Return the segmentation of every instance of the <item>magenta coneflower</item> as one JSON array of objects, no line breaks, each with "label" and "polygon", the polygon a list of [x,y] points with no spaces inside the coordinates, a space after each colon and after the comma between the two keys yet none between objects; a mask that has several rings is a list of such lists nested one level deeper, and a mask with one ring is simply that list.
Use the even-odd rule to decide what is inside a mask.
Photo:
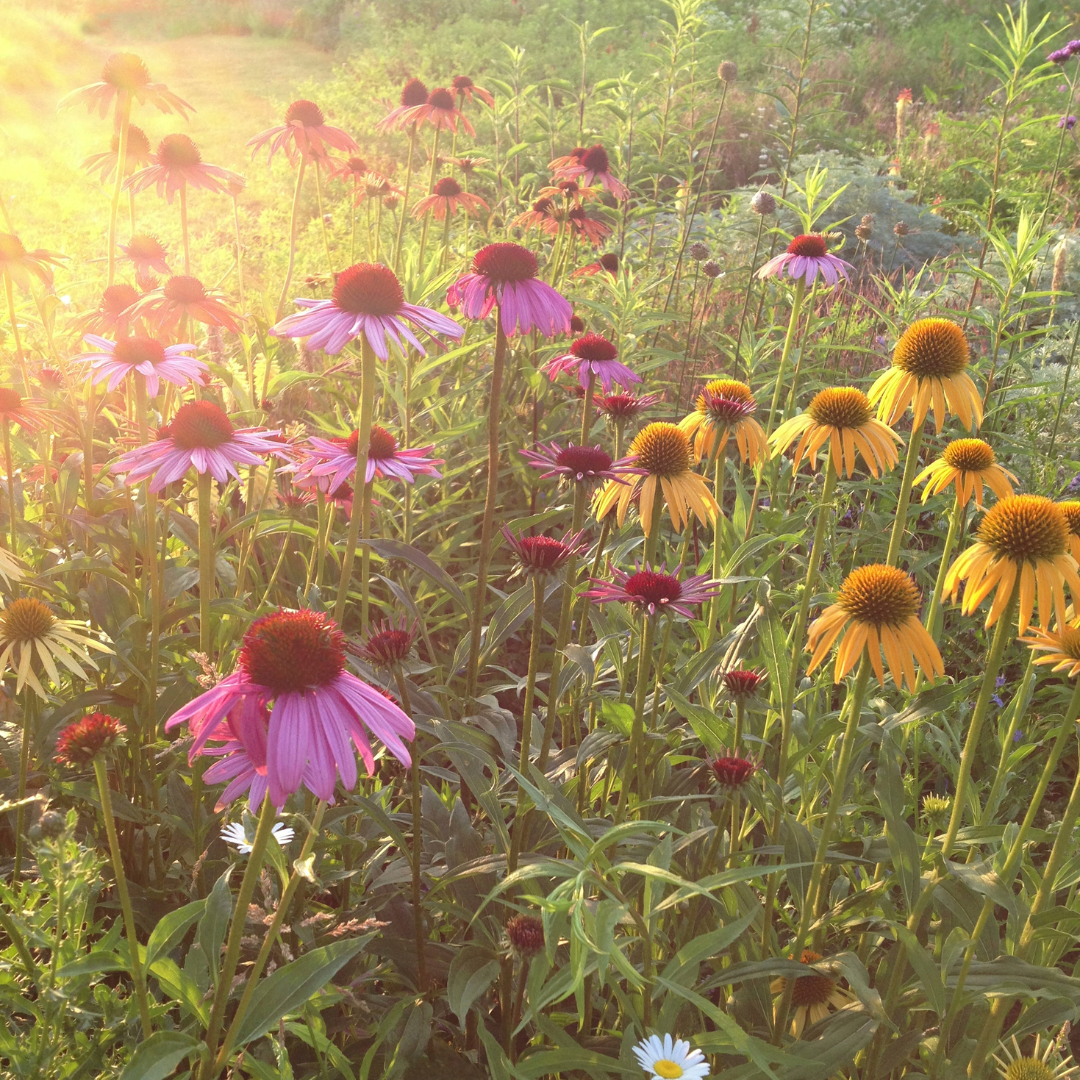
[{"label": "magenta coneflower", "polygon": [[118,283],[106,288],[103,292],[97,309],[82,315],[76,322],[77,331],[99,334],[112,334],[118,338],[129,333],[131,324],[134,320],[130,311],[140,299],[140,294],[134,286],[126,283]]},{"label": "magenta coneflower", "polygon": [[96,109],[99,115],[104,118],[118,96],[125,95],[140,103],[151,103],[164,113],[177,112],[186,120],[188,111],[195,112],[194,108],[169,90],[162,84],[152,82],[145,62],[134,53],[118,53],[110,56],[105,62],[100,81],[79,88],[65,96],[58,105],[61,109],[79,104],[86,104],[91,113]]},{"label": "magenta coneflower", "polygon": [[126,728],[116,717],[100,712],[96,712],[64,726],[56,741],[54,756],[59,763],[75,766],[91,764],[95,758],[123,744]]},{"label": "magenta coneflower", "polygon": [[475,130],[460,109],[456,107],[453,91],[445,88],[436,88],[429,93],[426,102],[406,110],[401,119],[405,123],[422,124],[427,121],[438,130],[448,129],[456,134],[458,122],[470,136],[475,136]]},{"label": "magenta coneflower", "polygon": [[193,382],[204,384],[204,375],[208,377],[209,371],[206,363],[186,354],[197,347],[193,344],[180,344],[165,346],[155,339],[143,336],[124,337],[114,341],[89,333],[83,339],[99,351],[80,355],[75,358],[78,362],[90,362],[94,386],[108,378],[108,390],[112,393],[131,373],[137,373],[144,377],[147,392],[150,397],[158,395],[160,379],[181,387]]},{"label": "magenta coneflower", "polygon": [[723,678],[724,692],[733,699],[746,701],[760,690],[766,679],[763,673],[749,669],[733,669],[724,673]]},{"label": "magenta coneflower", "polygon": [[488,205],[482,198],[464,191],[460,184],[452,178],[447,177],[439,180],[435,183],[432,194],[418,201],[413,208],[413,216],[419,218],[430,212],[437,221],[443,221],[448,214],[455,215],[460,204],[467,216],[478,215],[481,209],[488,210]]},{"label": "magenta coneflower", "polygon": [[629,458],[616,462],[598,445],[594,447],[569,445],[564,448],[554,441],[548,445],[540,444],[536,450],[522,450],[518,451],[532,467],[545,470],[539,478],[544,479],[554,476],[564,477],[578,483],[590,483],[602,480],[619,480],[623,474],[634,473]]},{"label": "magenta coneflower", "polygon": [[358,205],[366,199],[382,199],[403,195],[402,190],[392,184],[387,177],[377,172],[367,172],[356,187],[355,202]]},{"label": "magenta coneflower", "polygon": [[515,572],[529,577],[555,575],[562,569],[570,558],[586,550],[587,545],[582,542],[583,530],[572,535],[568,531],[561,540],[545,536],[534,536],[526,535],[515,537],[506,526],[501,531],[511,550],[515,563]]},{"label": "magenta coneflower", "polygon": [[650,615],[665,611],[678,612],[688,618],[695,617],[691,605],[700,605],[718,594],[721,589],[706,575],[694,575],[681,582],[677,579],[682,566],[677,567],[673,574],[665,573],[663,564],[657,569],[651,569],[647,563],[632,574],[627,574],[613,567],[609,568],[615,581],[611,582],[598,579],[590,579],[594,587],[584,595],[597,604],[614,601],[626,603],[645,609]]},{"label": "magenta coneflower", "polygon": [[171,205],[174,195],[188,186],[221,193],[229,192],[229,182],[238,175],[227,169],[202,162],[201,153],[192,139],[185,134],[169,134],[161,140],[155,153],[153,164],[134,173],[124,184],[125,189],[137,194],[155,185],[159,196],[164,196]]},{"label": "magenta coneflower", "polygon": [[[376,479],[396,479],[411,485],[420,474],[441,478],[437,466],[444,463],[443,459],[434,459],[429,456],[435,444],[409,450],[400,448],[394,436],[383,427],[373,424],[370,433],[365,482],[370,483]],[[309,440],[310,448],[307,459],[297,466],[294,483],[304,487],[325,477],[329,478],[326,491],[333,493],[346,481],[353,479],[357,463],[359,432],[354,430],[347,438],[331,440],[313,437]]]},{"label": "magenta coneflower", "polygon": [[600,188],[584,187],[575,180],[561,180],[552,185],[539,188],[538,195],[550,197],[559,197],[567,204],[580,205],[585,202],[597,200],[601,197]]},{"label": "magenta coneflower", "polygon": [[811,285],[819,273],[827,285],[836,285],[840,278],[846,278],[852,265],[828,252],[825,236],[819,234],[804,234],[794,238],[784,252],[765,263],[756,273],[760,280],[773,275],[786,275],[795,280],[803,280],[807,286]]},{"label": "magenta coneflower", "polygon": [[573,206],[566,215],[566,226],[573,234],[586,240],[596,248],[612,231],[610,227],[597,219],[590,217],[583,206]]},{"label": "magenta coneflower", "polygon": [[475,97],[490,107],[494,105],[494,96],[488,91],[480,87],[468,76],[461,75],[453,77],[451,85],[453,90],[459,98],[472,103]]},{"label": "magenta coneflower", "polygon": [[43,426],[44,418],[41,407],[44,403],[40,399],[24,398],[15,390],[7,387],[0,387],[0,422],[19,425],[28,430],[38,430]]},{"label": "magenta coneflower", "polygon": [[605,393],[611,393],[614,383],[628,390],[632,384],[642,382],[642,378],[617,360],[618,351],[615,345],[603,336],[595,333],[589,333],[571,343],[569,351],[553,358],[544,365],[543,369],[552,381],[563,372],[576,372],[582,386],[588,388],[591,375],[598,379]]},{"label": "magenta coneflower", "polygon": [[648,408],[656,404],[660,399],[660,394],[644,394],[639,397],[626,393],[608,394],[598,399],[596,403],[599,412],[614,423],[624,423],[635,418]]},{"label": "magenta coneflower", "polygon": [[170,423],[160,430],[157,440],[123,454],[112,466],[112,473],[125,474],[125,483],[129,486],[150,478],[150,490],[155,492],[180,479],[193,467],[200,474],[208,473],[221,484],[231,477],[239,479],[237,465],[261,465],[266,455],[286,456],[279,435],[264,428],[234,428],[226,413],[210,400],[198,400],[181,405]]},{"label": "magenta coneflower", "polygon": [[137,278],[146,279],[153,273],[169,276],[172,272],[166,262],[168,251],[157,237],[149,234],[136,234],[131,237],[127,245],[120,245],[120,249],[134,265]]},{"label": "magenta coneflower", "polygon": [[[129,175],[138,169],[151,163],[153,156],[148,138],[143,130],[135,125],[129,125],[124,175]],[[119,156],[119,134],[113,134],[111,141],[111,147],[109,151],[88,156],[80,165],[91,176],[97,175],[103,185],[113,179]]]},{"label": "magenta coneflower", "polygon": [[447,303],[459,308],[466,317],[474,320],[487,318],[495,306],[499,304],[504,333],[509,337],[536,329],[545,337],[568,333],[572,311],[569,302],[551,286],[537,277],[538,265],[535,255],[522,246],[511,243],[494,243],[480,249],[474,257],[471,272],[460,277],[449,289],[447,295]]},{"label": "magenta coneflower", "polygon": [[332,177],[346,181],[351,179],[355,184],[359,184],[362,179],[371,169],[366,159],[355,155],[342,159],[333,159],[327,173]]},{"label": "magenta coneflower", "polygon": [[209,326],[219,326],[235,333],[239,331],[239,317],[226,306],[224,294],[216,290],[207,290],[197,278],[189,275],[176,275],[169,278],[162,287],[146,293],[128,313],[129,319],[144,318],[155,323],[160,330],[171,333],[177,326],[184,315]]},{"label": "magenta coneflower", "polygon": [[581,267],[572,272],[572,277],[593,276],[602,272],[606,272],[613,277],[617,277],[619,264],[618,255],[614,253],[605,253],[596,261]]},{"label": "magenta coneflower", "polygon": [[407,344],[411,344],[424,357],[426,351],[407,323],[412,323],[437,341],[440,335],[459,340],[465,332],[456,322],[432,309],[405,302],[403,288],[394,272],[381,264],[360,263],[338,273],[331,300],[299,298],[294,302],[305,310],[288,316],[271,328],[270,333],[280,337],[308,337],[307,348],[336,354],[350,341],[363,335],[379,359],[388,360],[390,343],[404,356]]},{"label": "magenta coneflower", "polygon": [[547,197],[540,197],[533,202],[530,209],[520,214],[511,221],[511,227],[524,229],[538,228],[547,235],[555,235],[559,231],[561,219],[561,212],[556,206],[552,199]]},{"label": "magenta coneflower", "polygon": [[[358,775],[352,742],[371,775],[375,767],[368,731],[380,739],[394,757],[407,766],[412,763],[405,741],[416,737],[413,722],[394,703],[345,669],[345,637],[331,617],[318,612],[280,610],[255,621],[245,634],[236,671],[170,717],[167,729],[187,722],[194,738],[188,760],[201,752],[209,739],[231,738],[247,752],[254,775],[258,775],[257,753],[265,730],[265,776],[270,799],[278,809],[303,783],[321,800],[332,801],[338,775],[346,789],[353,789]],[[237,705],[236,721],[229,715]]]},{"label": "magenta coneflower", "polygon": [[410,657],[416,634],[415,626],[410,628],[405,617],[401,615],[396,623],[384,620],[379,623],[371,634],[358,646],[346,646],[350,651],[373,666],[380,668],[392,668],[402,663]]},{"label": "magenta coneflower", "polygon": [[733,749],[730,753],[722,748],[719,756],[707,758],[707,762],[717,783],[722,787],[729,789],[736,789],[741,787],[754,776],[760,767],[760,762],[753,757],[743,758]]},{"label": "magenta coneflower", "polygon": [[618,200],[625,200],[629,194],[628,188],[611,173],[608,155],[603,146],[598,143],[588,148],[577,148],[564,158],[555,159],[549,165],[557,179],[566,180],[575,180],[587,187],[599,183]]},{"label": "magenta coneflower", "polygon": [[382,133],[399,128],[407,127],[411,121],[405,118],[411,109],[425,104],[428,99],[428,90],[425,84],[418,78],[409,78],[404,85],[401,92],[398,106],[394,108],[381,120],[376,125],[376,131]]},{"label": "magenta coneflower", "polygon": [[301,158],[320,161],[326,164],[329,160],[328,147],[347,153],[357,152],[359,148],[354,139],[342,129],[326,124],[323,112],[315,103],[301,99],[291,103],[286,110],[284,124],[265,130],[248,141],[247,145],[252,147],[252,158],[265,146],[269,145],[268,163],[278,151],[283,149],[290,163],[295,166]]}]

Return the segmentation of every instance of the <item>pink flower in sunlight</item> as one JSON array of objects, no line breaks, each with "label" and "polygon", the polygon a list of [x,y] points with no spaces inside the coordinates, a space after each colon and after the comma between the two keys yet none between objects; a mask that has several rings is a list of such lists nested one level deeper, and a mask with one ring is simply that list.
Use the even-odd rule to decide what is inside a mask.
[{"label": "pink flower in sunlight", "polygon": [[617,360],[618,350],[614,344],[600,334],[589,333],[574,341],[567,352],[552,358],[542,367],[552,381],[560,374],[565,372],[576,373],[582,386],[588,388],[591,375],[597,377],[606,395],[610,394],[614,383],[628,390],[633,384],[642,382],[641,377]]},{"label": "pink flower in sunlight", "polygon": [[291,165],[297,165],[301,158],[325,162],[329,162],[328,147],[347,153],[354,153],[360,150],[354,139],[342,129],[326,124],[323,112],[315,103],[305,100],[291,102],[286,111],[284,124],[266,130],[250,139],[247,145],[252,147],[252,158],[265,146],[269,146],[268,163],[279,150],[283,149]]},{"label": "pink flower in sunlight", "polygon": [[599,398],[596,402],[598,411],[610,421],[617,424],[636,418],[639,414],[661,400],[660,394],[645,394],[638,397],[625,393],[615,393]]},{"label": "pink flower in sunlight", "polygon": [[512,227],[524,229],[533,228],[539,228],[544,234],[553,236],[558,233],[562,216],[562,212],[555,204],[551,198],[541,197],[534,201],[529,210],[523,212],[513,219],[511,223]]},{"label": "pink flower in sunlight", "polygon": [[[143,130],[135,125],[129,125],[124,174],[129,175],[152,162],[153,158],[149,140]],[[92,176],[96,175],[100,183],[105,184],[111,181],[115,173],[119,155],[119,134],[113,134],[111,141],[111,146],[109,151],[91,155],[84,159],[80,166]]]},{"label": "pink flower in sunlight", "polygon": [[602,144],[597,143],[587,148],[576,148],[567,156],[553,160],[548,166],[558,180],[576,180],[586,188],[599,182],[605,190],[621,201],[627,199],[629,195],[628,188],[611,173],[609,157]]},{"label": "pink flower in sunlight", "polygon": [[235,333],[239,331],[239,316],[226,306],[224,295],[216,290],[207,290],[197,278],[189,275],[175,275],[167,280],[163,286],[143,295],[127,314],[130,319],[143,318],[156,324],[159,330],[167,332],[174,330],[184,315],[207,325],[223,327]]},{"label": "pink flower in sunlight", "polygon": [[[370,776],[375,767],[369,732],[383,742],[391,754],[408,767],[412,760],[405,742],[415,738],[414,722],[387,697],[346,670],[346,645],[344,636],[332,618],[319,612],[279,610],[255,621],[245,633],[236,671],[174,714],[166,724],[167,730],[187,722],[193,738],[188,761],[201,753],[226,754],[214,777],[229,780],[230,800],[248,789],[253,805],[264,781],[272,804],[282,808],[288,796],[305,786],[319,799],[332,802],[338,776],[348,791],[357,783],[356,752],[362,759]],[[224,747],[205,749],[209,740],[224,741]]]},{"label": "pink flower in sunlight", "polygon": [[405,123],[412,123],[420,125],[426,122],[431,124],[437,129],[448,129],[456,134],[459,122],[466,133],[475,137],[475,131],[465,115],[456,107],[453,93],[445,88],[437,88],[431,91],[426,102],[406,110],[401,119]]},{"label": "pink flower in sunlight", "polygon": [[132,320],[130,312],[140,298],[140,294],[132,285],[125,283],[118,283],[106,288],[103,292],[97,308],[80,316],[76,322],[76,329],[83,333],[111,334],[117,338],[129,334]]},{"label": "pink flower in sunlight", "polygon": [[394,272],[380,264],[360,263],[338,273],[331,300],[299,298],[294,302],[304,310],[288,316],[271,328],[270,333],[278,337],[309,338],[306,348],[336,354],[350,341],[363,335],[380,360],[388,360],[390,343],[404,356],[407,344],[412,345],[422,356],[427,354],[409,322],[436,340],[441,336],[458,340],[465,332],[456,322],[432,309],[405,302],[403,288]]},{"label": "pink flower in sunlight", "polygon": [[638,471],[632,468],[632,459],[626,458],[616,462],[598,445],[593,447],[568,444],[565,448],[553,441],[548,445],[540,444],[535,451],[525,449],[518,451],[532,467],[544,470],[539,478],[544,479],[554,476],[564,477],[572,482],[589,483],[605,480],[621,481],[622,474],[634,474]]},{"label": "pink flower in sunlight", "polygon": [[191,105],[170,91],[162,84],[152,82],[145,62],[134,53],[115,53],[105,61],[100,81],[82,87],[66,95],[58,105],[62,109],[84,103],[92,113],[96,109],[103,118],[119,97],[125,96],[141,104],[150,103],[164,113],[176,112],[186,119],[188,112],[196,111]]},{"label": "pink flower in sunlight", "polygon": [[456,214],[459,204],[467,216],[478,215],[481,209],[488,209],[488,204],[478,196],[465,192],[457,181],[448,177],[437,181],[430,195],[418,201],[413,209],[413,216],[419,218],[430,212],[437,221],[443,221],[448,214]]},{"label": "pink flower in sunlight", "polygon": [[473,102],[474,96],[485,104],[490,107],[494,105],[494,97],[490,92],[476,85],[469,76],[460,75],[453,77],[451,85],[455,94],[463,101]]},{"label": "pink flower in sunlight", "polygon": [[758,279],[764,279],[769,276],[785,274],[792,279],[804,281],[807,286],[811,285],[819,273],[827,285],[835,286],[841,278],[846,279],[852,265],[828,252],[825,237],[819,234],[804,234],[795,237],[784,252],[765,263],[757,272]]},{"label": "pink flower in sunlight", "polygon": [[665,574],[663,563],[657,570],[646,565],[631,575],[612,567],[613,582],[590,578],[595,587],[584,594],[596,604],[614,601],[623,602],[644,609],[651,615],[665,611],[678,612],[688,618],[695,618],[691,605],[698,606],[720,593],[719,586],[710,579],[709,575],[694,575],[681,582],[677,579],[682,566],[676,568],[673,574]]},{"label": "pink flower in sunlight", "polygon": [[552,287],[537,277],[538,267],[536,256],[526,248],[512,243],[494,243],[480,249],[474,257],[471,272],[458,278],[447,292],[447,301],[451,306],[458,307],[467,318],[475,320],[487,318],[497,303],[500,309],[503,331],[508,336],[527,333],[535,328],[546,338],[569,332],[572,310],[568,301]]},{"label": "pink flower in sunlight", "polygon": [[154,156],[154,163],[132,175],[124,184],[124,188],[135,194],[156,185],[158,196],[164,195],[171,205],[175,194],[189,186],[227,194],[230,180],[239,179],[236,173],[222,167],[203,163],[199,149],[189,136],[177,133],[165,136],[160,142]]},{"label": "pink flower in sunlight", "polygon": [[619,264],[618,255],[614,253],[605,253],[596,261],[581,267],[572,272],[572,277],[593,276],[605,272],[613,277],[617,277]]},{"label": "pink flower in sunlight", "polygon": [[206,363],[186,354],[197,347],[193,344],[179,344],[166,346],[152,338],[139,336],[123,337],[114,342],[89,333],[84,339],[89,344],[97,347],[98,351],[80,355],[74,360],[91,364],[94,386],[108,378],[108,390],[112,393],[130,374],[137,373],[144,378],[147,392],[151,398],[158,394],[160,380],[184,387],[190,382],[202,384],[209,371]]},{"label": "pink flower in sunlight", "polygon": [[31,275],[47,286],[53,284],[53,273],[52,266],[60,264],[67,256],[44,249],[27,249],[18,237],[12,234],[0,232],[0,275],[7,276],[24,291],[29,291],[31,283]]},{"label": "pink flower in sunlight", "polygon": [[[358,452],[358,431],[354,431],[346,438],[330,440],[314,437],[310,438],[307,456],[294,467],[285,466],[295,472],[293,483],[301,487],[318,485],[325,492],[334,493],[346,482],[354,479]],[[435,445],[411,449],[401,449],[392,434],[379,425],[373,425],[370,434],[365,477],[365,482],[369,483],[376,479],[391,478],[411,485],[419,475],[442,476],[437,467],[445,462],[441,459],[434,459],[429,456]],[[325,477],[326,487],[322,482]]]},{"label": "pink flower in sunlight", "polygon": [[409,78],[404,85],[401,92],[398,106],[394,108],[381,120],[375,126],[377,132],[381,133],[406,127],[411,121],[405,118],[410,110],[427,102],[428,98],[428,89],[422,81],[416,78]]},{"label": "pink flower in sunlight", "polygon": [[571,208],[566,215],[566,225],[573,234],[588,241],[594,247],[598,246],[612,231],[610,227],[597,219],[589,216],[584,207],[579,205]]},{"label": "pink flower in sunlight", "polygon": [[154,273],[167,276],[172,273],[166,261],[168,254],[167,250],[157,237],[149,234],[134,234],[126,245],[119,245],[120,249],[133,264],[138,279],[145,279]]},{"label": "pink flower in sunlight", "polygon": [[582,542],[584,532],[580,531],[576,534],[567,533],[560,539],[545,536],[523,535],[515,537],[508,527],[501,529],[515,563],[515,573],[530,577],[555,575],[563,568],[570,558],[587,550],[588,545]]}]

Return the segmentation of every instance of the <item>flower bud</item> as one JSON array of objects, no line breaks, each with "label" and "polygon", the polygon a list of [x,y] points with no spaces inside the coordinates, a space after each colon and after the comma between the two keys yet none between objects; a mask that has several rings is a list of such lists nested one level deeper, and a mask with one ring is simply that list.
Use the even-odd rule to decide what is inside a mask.
[{"label": "flower bud", "polygon": [[703,273],[711,279],[715,279],[721,275],[722,271],[720,263],[711,259],[704,262],[701,267]]},{"label": "flower bud", "polygon": [[532,916],[519,914],[512,917],[506,924],[506,932],[513,949],[520,955],[524,957],[534,956],[543,950],[545,943],[544,928],[541,920]]}]

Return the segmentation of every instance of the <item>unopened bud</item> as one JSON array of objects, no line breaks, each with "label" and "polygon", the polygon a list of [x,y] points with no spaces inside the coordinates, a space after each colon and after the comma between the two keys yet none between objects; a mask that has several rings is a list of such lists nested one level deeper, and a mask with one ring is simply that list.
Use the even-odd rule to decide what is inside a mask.
[{"label": "unopened bud", "polygon": [[1054,250],[1053,272],[1051,286],[1052,291],[1061,292],[1065,283],[1065,277],[1067,266],[1067,244],[1064,237]]},{"label": "unopened bud", "polygon": [[689,246],[688,253],[693,260],[697,262],[701,262],[708,258],[709,254],[709,249],[707,245],[701,242],[695,242]]}]

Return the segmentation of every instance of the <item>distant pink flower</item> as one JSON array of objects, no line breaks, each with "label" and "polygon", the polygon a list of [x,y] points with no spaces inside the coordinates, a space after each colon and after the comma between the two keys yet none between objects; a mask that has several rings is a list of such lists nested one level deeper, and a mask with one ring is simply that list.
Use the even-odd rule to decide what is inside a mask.
[{"label": "distant pink flower", "polygon": [[166,262],[168,251],[157,237],[149,234],[134,234],[126,245],[119,245],[121,250],[134,265],[137,278],[146,280],[153,272],[167,276],[172,273]]},{"label": "distant pink flower", "polygon": [[[294,467],[286,466],[295,470],[293,482],[298,486],[316,486],[328,493],[335,493],[345,482],[354,479],[358,452],[358,431],[353,431],[348,438],[329,440],[313,437],[309,440],[309,450],[306,458]],[[375,479],[391,478],[411,485],[419,475],[442,477],[437,467],[445,462],[441,459],[434,459],[429,456],[435,445],[412,449],[399,449],[396,439],[385,428],[373,424],[370,435],[365,477],[365,482],[370,483]],[[326,478],[326,487],[321,481]]]},{"label": "distant pink flower", "polygon": [[186,722],[193,736],[189,760],[201,753],[222,753],[224,748],[203,749],[211,739],[239,744],[231,764],[218,763],[216,777],[223,780],[232,772],[232,798],[241,793],[247,780],[253,797],[258,791],[262,769],[272,804],[279,808],[304,784],[319,800],[332,801],[338,776],[349,791],[357,781],[356,752],[362,757],[369,775],[375,770],[369,731],[382,741],[393,756],[408,767],[412,759],[404,742],[416,738],[414,722],[391,701],[345,669],[345,639],[334,620],[321,612],[280,610],[255,621],[245,635],[236,671],[170,717],[167,730]]},{"label": "distant pink flower", "polygon": [[381,120],[376,123],[376,131],[381,133],[406,127],[411,121],[405,118],[411,109],[425,104],[428,99],[428,90],[425,84],[417,78],[409,78],[404,85],[401,92],[398,106],[394,108]]},{"label": "distant pink flower", "polygon": [[100,117],[105,117],[115,100],[123,94],[142,104],[151,103],[164,113],[177,112],[186,120],[188,111],[195,112],[194,108],[169,90],[162,84],[152,82],[145,62],[134,53],[116,53],[106,60],[100,81],[82,87],[66,95],[59,103],[59,109],[85,103],[91,113],[96,109]]},{"label": "distant pink flower", "polygon": [[268,163],[278,151],[283,149],[290,163],[295,166],[301,158],[312,159],[329,163],[328,147],[347,153],[354,153],[360,150],[354,139],[342,129],[326,124],[322,110],[311,101],[298,100],[291,103],[286,111],[284,124],[266,130],[250,139],[246,145],[252,146],[252,158],[265,146],[269,145]]},{"label": "distant pink flower", "polygon": [[756,273],[760,279],[785,273],[794,280],[802,279],[807,286],[811,285],[819,273],[828,285],[836,285],[840,278],[847,278],[851,264],[829,253],[824,236],[817,234],[804,234],[794,238],[784,252],[765,263]]},{"label": "distant pink flower", "polygon": [[488,209],[488,205],[482,198],[464,191],[458,181],[448,177],[437,181],[431,194],[418,201],[413,208],[413,216],[419,218],[430,212],[437,221],[443,221],[448,214],[455,215],[460,204],[467,216],[478,215],[481,209]]},{"label": "distant pink flower", "polygon": [[263,428],[236,429],[222,409],[208,400],[198,400],[181,405],[170,423],[159,432],[160,439],[123,454],[112,466],[112,473],[125,474],[125,484],[132,485],[150,477],[150,490],[155,492],[180,479],[193,467],[199,474],[208,473],[223,484],[229,477],[239,479],[237,465],[261,465],[267,454],[285,456],[280,436]]},{"label": "distant pink flower", "polygon": [[129,333],[133,319],[130,312],[140,299],[140,294],[132,285],[125,283],[118,283],[106,288],[103,292],[98,306],[95,310],[83,314],[76,320],[75,328],[82,333],[111,334],[116,337],[124,336]]},{"label": "distant pink flower", "polygon": [[286,317],[271,329],[271,334],[281,337],[308,337],[307,348],[336,354],[350,341],[363,335],[379,359],[388,360],[390,343],[404,356],[407,342],[416,348],[422,356],[427,353],[409,326],[410,322],[437,340],[440,335],[458,340],[465,332],[456,322],[429,308],[406,303],[402,286],[393,271],[379,264],[360,263],[338,273],[331,300],[297,298],[294,303],[305,310]]},{"label": "distant pink flower", "polygon": [[568,229],[577,236],[584,239],[595,247],[599,245],[612,231],[610,227],[597,219],[589,216],[584,206],[574,206],[567,212],[565,221]]},{"label": "distant pink flower", "polygon": [[562,217],[562,210],[556,206],[552,199],[547,197],[540,197],[533,202],[529,210],[525,211],[514,218],[511,223],[512,227],[524,229],[538,228],[547,235],[555,236],[559,233]]},{"label": "distant pink flower", "polygon": [[591,186],[598,182],[617,199],[624,200],[628,198],[629,192],[626,186],[611,174],[608,154],[602,145],[598,143],[588,148],[576,148],[564,158],[555,159],[549,165],[557,179],[566,180],[576,180],[584,186]]},{"label": "distant pink flower", "polygon": [[605,253],[596,261],[581,267],[573,271],[571,277],[594,276],[604,271],[614,277],[618,275],[618,255],[614,253]]},{"label": "distant pink flower", "polygon": [[197,347],[193,344],[180,344],[165,346],[155,339],[141,336],[123,337],[114,342],[97,335],[87,334],[83,339],[100,350],[75,357],[78,362],[90,362],[94,386],[108,378],[108,390],[112,393],[131,373],[137,373],[144,377],[147,392],[150,397],[158,395],[160,379],[178,386],[185,386],[191,382],[202,383],[209,370],[206,363],[186,354]]},{"label": "distant pink flower", "polygon": [[615,423],[624,423],[629,420],[636,418],[639,414],[660,401],[660,394],[645,394],[638,397],[625,393],[618,393],[604,396],[597,400],[597,408],[607,419]]},{"label": "distant pink flower", "polygon": [[460,277],[449,289],[447,295],[447,303],[459,308],[467,318],[475,320],[487,318],[497,303],[500,308],[504,333],[509,337],[536,329],[547,338],[569,332],[572,310],[568,301],[552,287],[537,277],[538,265],[535,255],[522,246],[511,243],[494,243],[480,249],[474,257],[471,272]]},{"label": "distant pink flower", "polygon": [[476,85],[469,76],[460,75],[453,77],[451,85],[453,90],[460,99],[473,102],[474,96],[490,107],[494,105],[494,97],[490,92]]},{"label": "distant pink flower", "polygon": [[[148,137],[142,129],[135,125],[129,125],[124,174],[129,175],[138,169],[151,163],[153,158]],[[92,176],[96,174],[103,185],[113,179],[119,156],[119,134],[113,134],[111,141],[111,146],[109,151],[91,155],[84,159],[80,166]]]},{"label": "distant pink flower", "polygon": [[595,447],[568,445],[564,448],[557,441],[548,445],[540,444],[536,450],[523,450],[519,451],[532,467],[545,470],[541,475],[541,479],[559,476],[578,483],[611,480],[622,482],[621,475],[637,471],[631,468],[632,460],[625,458],[616,463],[599,445]]},{"label": "distant pink flower", "polygon": [[133,174],[124,184],[125,189],[137,194],[155,185],[159,196],[165,196],[171,205],[175,194],[188,186],[227,194],[230,181],[238,178],[237,174],[222,167],[203,163],[199,149],[191,138],[183,134],[171,134],[164,137],[158,145],[153,164]]},{"label": "distant pink flower", "polygon": [[459,124],[471,136],[475,136],[475,131],[469,121],[456,105],[453,92],[445,88],[436,88],[430,92],[426,102],[408,109],[402,116],[402,122],[420,124],[427,122],[433,125],[437,130],[447,129],[456,134]]},{"label": "distant pink flower", "polygon": [[718,594],[719,586],[706,575],[694,575],[681,582],[677,579],[682,566],[676,568],[673,574],[665,574],[663,565],[654,570],[647,564],[631,575],[612,567],[613,582],[591,579],[594,588],[584,594],[596,604],[614,601],[626,603],[645,609],[651,615],[668,610],[682,614],[688,618],[694,618],[695,614],[690,605],[698,606]]},{"label": "distant pink flower", "polygon": [[184,315],[207,325],[220,326],[235,333],[239,331],[239,317],[226,306],[224,294],[216,290],[207,290],[197,278],[189,275],[176,275],[169,278],[162,287],[144,294],[126,314],[129,319],[144,318],[156,324],[159,329],[165,332],[173,332]]},{"label": "distant pink flower", "polygon": [[501,531],[515,560],[516,572],[529,577],[554,575],[562,569],[572,556],[579,554],[587,549],[587,544],[582,543],[583,531],[572,535],[568,532],[560,539],[543,536],[522,535],[516,538],[509,529],[505,527]]},{"label": "distant pink flower", "polygon": [[559,374],[566,372],[577,373],[582,386],[587,388],[592,374],[598,379],[605,393],[611,393],[613,382],[628,390],[634,383],[642,383],[641,377],[617,360],[618,350],[614,344],[600,334],[588,333],[573,342],[568,351],[549,360],[542,368],[553,382]]}]

